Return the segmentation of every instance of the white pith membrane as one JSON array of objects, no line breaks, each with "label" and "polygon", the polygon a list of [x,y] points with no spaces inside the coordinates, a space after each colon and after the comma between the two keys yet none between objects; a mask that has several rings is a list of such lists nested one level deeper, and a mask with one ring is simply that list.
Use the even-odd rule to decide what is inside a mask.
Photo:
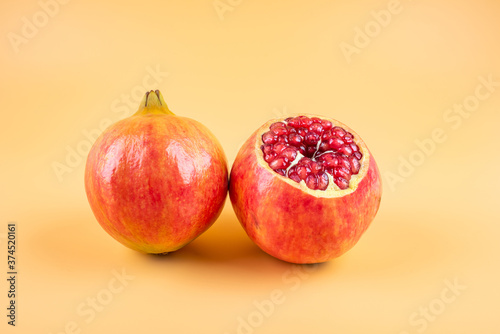
[{"label": "white pith membrane", "polygon": [[[322,116],[307,114],[300,114],[283,118],[275,119],[269,121],[260,128],[256,134],[254,147],[256,154],[258,163],[263,167],[278,177],[283,181],[294,187],[299,189],[304,192],[316,197],[329,198],[342,197],[352,193],[357,189],[358,185],[366,175],[369,168],[370,154],[365,144],[357,134],[351,128],[340,122],[330,118]],[[340,189],[334,181],[334,177],[329,173],[325,172],[328,177],[329,181],[328,187],[324,190],[316,189],[310,189],[306,184],[304,180],[297,182],[291,179],[287,176],[283,176],[279,174],[269,166],[269,163],[264,160],[264,155],[261,148],[263,144],[262,135],[270,130],[270,127],[273,123],[280,122],[286,123],[285,119],[292,117],[298,117],[300,116],[313,117],[332,122],[332,128],[336,126],[340,127],[353,135],[353,142],[357,145],[362,157],[359,161],[361,166],[357,174],[352,174],[350,179],[348,188],[344,189]],[[286,170],[288,176],[288,170],[297,164],[296,163],[305,156],[298,152],[297,156]],[[321,139],[317,146],[321,143]],[[316,159],[311,159],[315,161]]]}]

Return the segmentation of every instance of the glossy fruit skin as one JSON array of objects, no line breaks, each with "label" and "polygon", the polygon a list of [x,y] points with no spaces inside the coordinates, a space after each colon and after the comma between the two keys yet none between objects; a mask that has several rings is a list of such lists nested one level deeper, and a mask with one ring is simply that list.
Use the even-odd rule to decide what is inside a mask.
[{"label": "glossy fruit skin", "polygon": [[132,249],[147,253],[165,253],[175,251],[190,242],[212,225],[219,215],[223,207],[227,192],[228,176],[227,163],[222,147],[206,127],[191,119],[163,113],[133,115],[111,126],[97,139],[88,156],[85,173],[85,188],[92,211],[103,229],[119,242]]},{"label": "glossy fruit skin", "polygon": [[291,263],[321,263],[340,256],[353,247],[371,223],[378,210],[382,194],[380,174],[374,158],[370,154],[369,167],[366,175],[359,183],[356,191],[342,197],[325,198],[313,196],[283,181],[283,177],[260,164],[257,158],[256,141],[261,139],[257,134],[262,131],[258,130],[243,144],[231,169],[229,194],[236,215],[249,237],[263,250],[274,257]]}]

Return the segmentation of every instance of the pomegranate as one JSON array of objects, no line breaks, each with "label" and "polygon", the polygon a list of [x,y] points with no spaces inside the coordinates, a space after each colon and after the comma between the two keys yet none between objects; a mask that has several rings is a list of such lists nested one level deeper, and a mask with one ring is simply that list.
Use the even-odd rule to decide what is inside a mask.
[{"label": "pomegranate", "polygon": [[92,211],[103,229],[119,242],[132,249],[147,253],[165,253],[174,251],[184,246],[210,227],[220,214],[227,194],[228,178],[227,161],[220,144],[205,126],[191,119],[174,115],[168,108],[159,90],[147,92],[137,112],[130,117],[120,121],[106,129],[96,141],[90,151],[87,159],[85,173],[85,189]]},{"label": "pomegranate", "polygon": [[378,210],[381,197],[381,178],[375,161],[363,140],[349,127],[333,119],[310,115],[271,120],[259,128],[243,145],[239,151],[232,168],[230,178],[230,198],[237,217],[248,235],[259,247],[272,256],[293,263],[319,263],[340,256],[354,246],[373,220]]}]

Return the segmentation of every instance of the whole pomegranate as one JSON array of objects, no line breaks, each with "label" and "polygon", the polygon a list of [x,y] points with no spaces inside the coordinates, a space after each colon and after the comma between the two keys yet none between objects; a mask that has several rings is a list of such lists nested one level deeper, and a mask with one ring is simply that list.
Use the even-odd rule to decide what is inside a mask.
[{"label": "whole pomegranate", "polygon": [[176,116],[168,108],[159,90],[147,92],[137,112],[132,116],[116,123],[104,131],[94,144],[88,155],[85,172],[85,189],[92,210],[100,225],[114,238],[129,248],[146,253],[165,253],[174,251],[184,246],[205,231],[219,216],[226,198],[228,181],[227,161],[219,143],[206,127],[192,119]]},{"label": "whole pomegranate", "polygon": [[267,253],[282,260],[295,263],[319,263],[338,257],[354,246],[373,220],[378,210],[381,197],[381,181],[376,162],[364,142],[352,129],[333,119],[311,115],[272,120],[263,125],[243,144],[232,167],[230,178],[230,196],[236,215],[250,238]]}]

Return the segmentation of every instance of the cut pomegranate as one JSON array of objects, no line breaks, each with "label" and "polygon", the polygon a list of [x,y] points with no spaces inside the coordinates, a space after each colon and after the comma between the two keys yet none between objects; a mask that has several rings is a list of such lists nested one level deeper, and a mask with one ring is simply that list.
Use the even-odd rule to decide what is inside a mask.
[{"label": "cut pomegranate", "polygon": [[272,123],[267,131],[262,136],[262,146],[263,158],[275,172],[294,181],[299,183],[303,181],[310,190],[327,190],[331,180],[341,190],[349,188],[351,176],[359,173],[363,155],[360,151],[353,134],[338,126],[333,127],[332,122],[315,117],[300,116],[287,118],[283,121]]},{"label": "cut pomegranate", "polygon": [[258,128],[241,147],[232,166],[229,187],[229,193],[235,213],[249,237],[265,252],[282,260],[294,263],[317,263],[327,261],[343,254],[355,245],[371,223],[378,210],[382,193],[380,173],[374,158],[364,141],[353,129],[337,120],[318,115],[302,115],[300,116],[270,120]]}]

